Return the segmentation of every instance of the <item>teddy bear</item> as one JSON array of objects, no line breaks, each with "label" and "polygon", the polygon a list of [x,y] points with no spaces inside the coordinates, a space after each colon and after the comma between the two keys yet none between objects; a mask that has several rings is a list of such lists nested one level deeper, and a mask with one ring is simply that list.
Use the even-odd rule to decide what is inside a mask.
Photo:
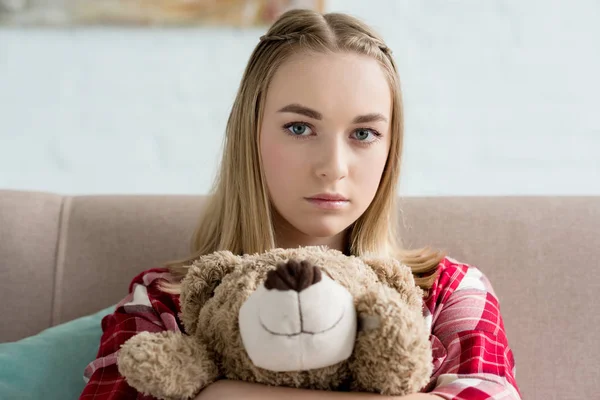
[{"label": "teddy bear", "polygon": [[428,383],[432,370],[432,353],[427,325],[422,313],[423,291],[416,285],[410,268],[391,258],[348,256],[339,251],[322,246],[310,246],[291,249],[278,248],[262,253],[238,256],[228,251],[219,251],[200,257],[193,262],[182,281],[180,300],[183,332],[138,333],[123,344],[118,353],[117,366],[128,383],[139,392],[167,400],[191,399],[205,387],[219,379],[238,380],[262,384],[322,390],[372,392],[388,395],[404,395],[418,391]]}]

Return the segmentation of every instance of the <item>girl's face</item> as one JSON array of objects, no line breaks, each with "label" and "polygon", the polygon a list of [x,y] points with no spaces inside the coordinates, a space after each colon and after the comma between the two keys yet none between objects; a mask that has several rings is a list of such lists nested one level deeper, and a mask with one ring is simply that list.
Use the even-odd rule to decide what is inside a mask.
[{"label": "girl's face", "polygon": [[260,153],[269,196],[276,213],[275,217],[279,247],[312,244],[339,244],[344,230],[360,217],[374,198],[382,176],[390,145],[392,101],[389,84],[381,67],[375,59],[352,53],[303,53],[294,55],[277,70],[268,89],[260,133]]}]

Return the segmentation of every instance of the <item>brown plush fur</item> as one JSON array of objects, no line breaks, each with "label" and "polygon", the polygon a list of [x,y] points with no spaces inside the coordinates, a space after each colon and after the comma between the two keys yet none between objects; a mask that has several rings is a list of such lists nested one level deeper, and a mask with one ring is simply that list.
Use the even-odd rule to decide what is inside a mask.
[{"label": "brown plush fur", "polygon": [[[140,333],[122,345],[118,360],[119,370],[136,390],[164,399],[189,399],[216,379],[225,378],[272,385],[330,390],[347,390],[376,392],[389,395],[403,395],[415,392],[428,383],[432,369],[429,336],[422,313],[422,290],[416,286],[410,269],[395,260],[387,259],[345,256],[341,252],[320,247],[307,247],[295,249],[277,249],[261,254],[237,256],[227,250],[200,257],[190,268],[182,283],[181,316],[187,335],[171,333],[156,334]],[[262,369],[253,365],[244,348],[239,329],[238,316],[241,306],[278,264],[290,260],[303,260],[320,267],[321,271],[346,288],[353,296],[360,326],[352,356],[347,360],[332,366],[307,371],[277,372]]]}]

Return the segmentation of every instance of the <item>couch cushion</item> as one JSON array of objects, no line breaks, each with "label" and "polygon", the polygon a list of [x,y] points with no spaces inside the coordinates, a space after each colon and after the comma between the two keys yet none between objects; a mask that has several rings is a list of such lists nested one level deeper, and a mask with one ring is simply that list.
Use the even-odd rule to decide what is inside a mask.
[{"label": "couch cushion", "polygon": [[16,340],[36,333],[52,325],[53,292],[55,281],[54,269],[55,265],[62,201],[62,197],[54,194],[1,190],[0,196],[0,313],[2,320],[0,327],[0,342]]},{"label": "couch cushion", "polygon": [[88,314],[94,310],[119,301],[127,294],[129,284],[133,277],[145,269],[164,266],[165,262],[188,256],[190,249],[190,241],[205,199],[200,196],[77,196],[65,199],[64,216],[61,233],[61,246],[57,262],[57,278],[55,317],[55,322],[63,322]]}]

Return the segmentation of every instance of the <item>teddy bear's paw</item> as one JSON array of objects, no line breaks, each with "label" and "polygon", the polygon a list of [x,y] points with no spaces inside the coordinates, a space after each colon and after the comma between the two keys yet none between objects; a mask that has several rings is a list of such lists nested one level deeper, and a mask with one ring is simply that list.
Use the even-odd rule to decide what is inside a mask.
[{"label": "teddy bear's paw", "polygon": [[376,392],[387,395],[404,395],[416,392],[426,385],[430,380],[432,352],[427,327],[422,314],[406,303],[398,292],[391,288],[383,285],[377,287],[358,298],[356,305],[359,323],[359,330],[350,366],[353,373],[355,390]]},{"label": "teddy bear's paw", "polygon": [[218,375],[216,364],[209,358],[205,347],[194,338],[174,332],[168,332],[156,333],[142,332],[134,336],[124,343],[119,351],[117,363],[119,371],[126,379],[127,383],[141,393],[148,394],[160,399],[169,400],[193,398],[202,388],[215,381]]}]

